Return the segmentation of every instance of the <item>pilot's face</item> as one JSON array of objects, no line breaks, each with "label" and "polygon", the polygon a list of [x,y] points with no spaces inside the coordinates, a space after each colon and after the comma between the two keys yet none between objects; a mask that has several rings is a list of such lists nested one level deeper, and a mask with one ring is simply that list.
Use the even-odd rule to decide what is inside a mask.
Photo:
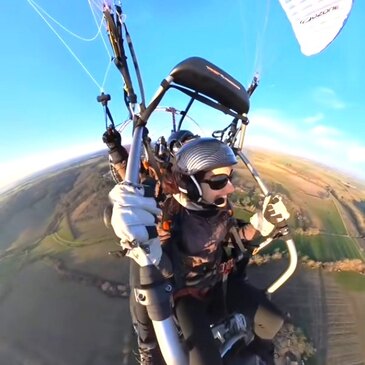
[{"label": "pilot's face", "polygon": [[202,197],[204,202],[217,205],[218,207],[222,207],[226,206],[227,202],[228,195],[234,191],[234,187],[231,181],[233,170],[232,166],[225,167],[214,169],[206,173],[204,177],[200,182],[200,184],[202,191]]}]

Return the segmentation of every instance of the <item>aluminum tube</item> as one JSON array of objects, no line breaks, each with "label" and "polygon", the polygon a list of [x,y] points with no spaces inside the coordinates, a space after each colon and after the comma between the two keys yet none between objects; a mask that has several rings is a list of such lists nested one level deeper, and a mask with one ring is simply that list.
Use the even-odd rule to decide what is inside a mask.
[{"label": "aluminum tube", "polygon": [[251,173],[258,184],[264,195],[267,196],[269,193],[269,191],[261,179],[258,173],[252,165],[248,159],[243,153],[242,151],[238,151],[237,153],[238,155],[245,164]]},{"label": "aluminum tube", "polygon": [[[177,329],[172,315],[166,319],[161,321],[153,321],[153,324],[160,349],[167,365],[188,365],[187,355],[183,351],[182,345],[177,333]],[[140,161],[142,149],[143,126],[137,126],[134,131],[126,171],[126,181],[132,184],[138,184],[139,180]],[[160,87],[153,100],[153,101],[156,106],[147,110],[144,116],[148,119],[152,111],[158,105],[157,104],[161,99],[166,89],[162,87]],[[168,78],[168,82],[172,82],[172,78]]]},{"label": "aluminum tube", "polygon": [[[288,250],[289,258],[289,265],[285,272],[276,280],[270,285],[266,291],[270,294],[274,293],[274,292],[288,280],[294,272],[297,266],[298,259],[297,252],[293,239],[286,240],[286,245]],[[240,151],[236,152],[245,164],[258,184],[264,195],[266,196],[270,193],[267,188],[263,182],[255,169],[251,164],[247,157]]]},{"label": "aluminum tube", "polygon": [[126,174],[125,181],[126,181],[132,184],[138,184],[139,180],[140,160],[142,149],[142,145],[143,127],[140,126],[135,128],[132,141],[126,170]]},{"label": "aluminum tube", "polygon": [[183,350],[181,342],[177,334],[177,329],[172,317],[170,317],[162,321],[153,321],[154,330],[158,341],[161,352],[167,365],[188,365],[188,359],[187,355]]},{"label": "aluminum tube", "polygon": [[286,245],[288,249],[289,259],[289,265],[285,272],[275,281],[270,286],[267,290],[268,293],[271,294],[273,293],[289,279],[294,272],[297,266],[298,258],[296,249],[294,241],[291,239],[286,240]]},{"label": "aluminum tube", "polygon": [[154,111],[155,111],[163,97],[173,81],[173,77],[171,76],[167,76],[163,81],[145,110],[141,113],[142,121],[143,119],[146,123],[153,112]]}]

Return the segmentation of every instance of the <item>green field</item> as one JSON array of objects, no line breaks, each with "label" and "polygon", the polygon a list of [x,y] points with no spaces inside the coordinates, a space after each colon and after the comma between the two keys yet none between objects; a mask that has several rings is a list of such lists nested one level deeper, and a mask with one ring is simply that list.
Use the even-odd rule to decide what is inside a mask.
[{"label": "green field", "polygon": [[[337,261],[345,259],[362,259],[358,249],[352,238],[337,235],[346,233],[341,231],[346,229],[345,228],[338,214],[334,209],[329,210],[327,205],[320,206],[316,205],[317,214],[321,214],[327,228],[330,234],[304,235],[298,234],[294,235],[294,239],[298,252],[303,256],[307,256],[311,259],[324,262],[331,261]],[[234,216],[247,222],[252,213],[240,208],[234,208]],[[278,241],[263,251],[266,253],[271,253],[276,249],[285,250],[285,244]],[[329,202],[331,203],[333,209],[333,203]]]},{"label": "green field", "polygon": [[328,199],[322,199],[319,205],[318,198],[312,202],[310,201],[314,198],[307,197],[307,201],[310,208],[309,209],[310,214],[318,218],[321,223],[320,230],[326,232],[330,232],[334,234],[346,234],[346,229],[335,205],[332,200]]},{"label": "green field", "polygon": [[347,289],[353,291],[361,292],[365,292],[365,276],[357,273],[351,272],[342,272],[340,273],[335,273],[335,278],[338,283]]},{"label": "green field", "polygon": [[303,256],[307,256],[312,259],[318,261],[337,261],[345,259],[361,259],[359,252],[352,239],[347,237],[344,237],[321,235],[310,236],[296,235],[294,237],[297,249],[301,254]]},{"label": "green field", "polygon": [[7,257],[1,259],[0,268],[0,284],[3,284],[12,279],[23,266],[26,262],[28,258],[26,253],[25,252],[15,255],[11,255]]},{"label": "green field", "polygon": [[[362,259],[360,254],[352,239],[345,237],[331,237],[323,235],[309,236],[299,235],[295,235],[294,238],[296,249],[300,256],[306,256],[314,261],[327,262],[340,261],[346,259]],[[278,250],[282,252],[287,250],[285,244],[282,240],[277,240],[263,250],[261,254],[272,254]],[[262,240],[257,239],[258,243],[262,241]]]}]

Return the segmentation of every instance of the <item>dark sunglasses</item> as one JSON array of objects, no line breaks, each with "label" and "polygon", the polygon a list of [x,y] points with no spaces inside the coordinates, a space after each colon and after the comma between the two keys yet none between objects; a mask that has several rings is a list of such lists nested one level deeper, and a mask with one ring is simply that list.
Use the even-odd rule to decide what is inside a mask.
[{"label": "dark sunglasses", "polygon": [[208,184],[211,189],[214,190],[220,190],[224,188],[228,183],[228,181],[232,181],[233,173],[233,169],[229,175],[225,174],[221,174],[212,176],[210,179],[205,180],[201,180],[202,183],[204,183]]}]

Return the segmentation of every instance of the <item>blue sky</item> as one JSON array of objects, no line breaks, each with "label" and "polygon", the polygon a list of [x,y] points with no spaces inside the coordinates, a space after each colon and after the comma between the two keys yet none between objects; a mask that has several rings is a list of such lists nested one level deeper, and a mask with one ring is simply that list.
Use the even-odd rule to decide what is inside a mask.
[{"label": "blue sky", "polygon": [[[318,55],[307,57],[302,54],[286,16],[277,0],[232,0],[228,2],[215,0],[194,1],[190,0],[172,0],[165,2],[156,0],[140,1],[124,0],[123,7],[142,73],[147,100],[152,97],[160,82],[177,63],[190,56],[200,56],[224,69],[247,87],[256,71],[260,73],[260,85],[252,98],[246,140],[248,146],[260,146],[310,158],[338,168],[348,174],[354,174],[365,178],[365,104],[363,100],[365,79],[365,50],[362,37],[365,30],[365,1],[356,1],[345,26],[331,45]],[[112,96],[110,107],[116,122],[122,122],[127,115],[122,99],[122,84],[120,75],[113,64],[100,37],[92,41],[86,42],[70,35],[55,24],[51,23],[93,77],[93,81],[62,43],[26,0],[4,2],[0,16],[3,31],[0,36],[2,55],[0,59],[1,85],[1,99],[0,188],[15,179],[60,161],[104,147],[101,138],[104,128],[104,116],[101,106],[95,101],[101,86]],[[86,0],[64,0],[60,1],[38,0],[35,2],[65,27],[80,36],[91,39],[98,29]],[[209,120],[204,116],[194,115],[194,119],[206,130],[219,126],[219,121]]]}]

